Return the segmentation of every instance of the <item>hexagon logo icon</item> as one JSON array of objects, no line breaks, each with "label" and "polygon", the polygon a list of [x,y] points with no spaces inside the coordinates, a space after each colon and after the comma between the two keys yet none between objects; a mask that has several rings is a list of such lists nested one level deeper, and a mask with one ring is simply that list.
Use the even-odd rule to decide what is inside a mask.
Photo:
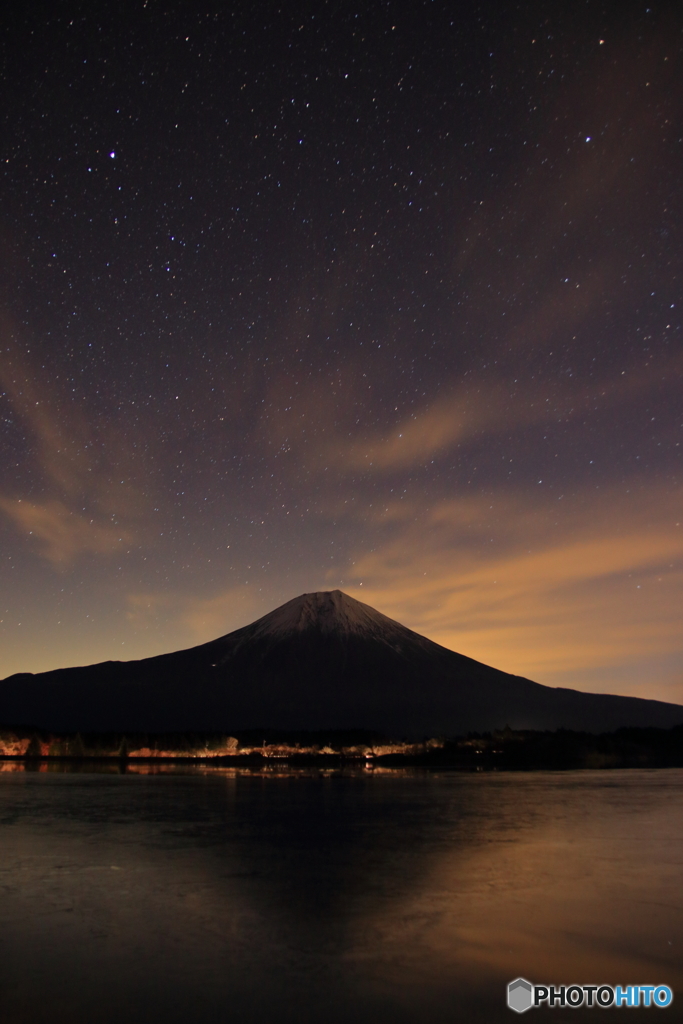
[{"label": "hexagon logo icon", "polygon": [[522,1013],[532,1007],[533,1003],[533,989],[531,983],[521,977],[508,984],[507,1003],[508,1007],[518,1013]]}]

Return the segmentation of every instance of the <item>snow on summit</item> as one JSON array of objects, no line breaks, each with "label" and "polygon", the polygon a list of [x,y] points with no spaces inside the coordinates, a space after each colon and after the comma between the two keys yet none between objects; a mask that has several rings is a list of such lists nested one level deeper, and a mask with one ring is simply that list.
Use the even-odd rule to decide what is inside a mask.
[{"label": "snow on summit", "polygon": [[322,633],[374,635],[397,630],[405,631],[405,627],[372,608],[350,597],[339,590],[300,595],[254,622],[251,627],[253,637],[280,636],[314,629]]}]

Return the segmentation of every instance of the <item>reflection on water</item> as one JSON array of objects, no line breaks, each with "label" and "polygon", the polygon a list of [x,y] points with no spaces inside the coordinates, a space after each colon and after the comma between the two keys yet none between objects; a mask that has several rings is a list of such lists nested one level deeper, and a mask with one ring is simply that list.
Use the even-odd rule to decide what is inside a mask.
[{"label": "reflection on water", "polygon": [[[407,771],[246,770],[160,766],[93,772],[22,771],[14,764],[0,775],[0,1021],[15,1024],[83,1024],[263,1021],[345,1024],[511,1020],[503,1001],[506,982],[520,974],[538,983],[667,983],[679,993],[663,1020],[683,1020],[683,770],[472,775]],[[580,1020],[599,1011],[538,1010],[533,1019]],[[659,1011],[628,1010],[630,1018]]]}]

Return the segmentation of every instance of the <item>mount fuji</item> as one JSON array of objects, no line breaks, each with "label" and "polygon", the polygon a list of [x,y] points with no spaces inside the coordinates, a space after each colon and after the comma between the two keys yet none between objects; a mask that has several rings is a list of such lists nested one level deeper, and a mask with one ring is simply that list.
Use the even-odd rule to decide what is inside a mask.
[{"label": "mount fuji", "polygon": [[652,726],[666,728],[683,723],[683,706],[658,701],[548,687],[496,669],[442,647],[338,590],[300,595],[247,626],[198,647],[137,661],[111,662],[34,674],[18,673],[0,682],[0,724],[27,725],[57,731],[190,732],[235,732],[255,729],[288,731],[369,729],[396,738],[462,734],[510,726],[514,729],[573,729],[590,732],[610,731],[623,726]]}]

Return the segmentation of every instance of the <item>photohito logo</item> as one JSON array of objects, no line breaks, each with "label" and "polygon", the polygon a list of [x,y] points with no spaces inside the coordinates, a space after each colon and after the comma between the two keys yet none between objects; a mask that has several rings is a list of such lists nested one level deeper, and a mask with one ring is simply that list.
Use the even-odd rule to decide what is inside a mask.
[{"label": "photohito logo", "polygon": [[523,978],[518,978],[508,984],[507,995],[507,1006],[519,1014],[541,1005],[576,1008],[584,1006],[603,1008],[613,1006],[617,1008],[625,1007],[668,1007],[673,1001],[673,991],[668,985],[630,985],[626,986],[594,985],[564,985],[556,987],[552,985],[535,985]]}]

